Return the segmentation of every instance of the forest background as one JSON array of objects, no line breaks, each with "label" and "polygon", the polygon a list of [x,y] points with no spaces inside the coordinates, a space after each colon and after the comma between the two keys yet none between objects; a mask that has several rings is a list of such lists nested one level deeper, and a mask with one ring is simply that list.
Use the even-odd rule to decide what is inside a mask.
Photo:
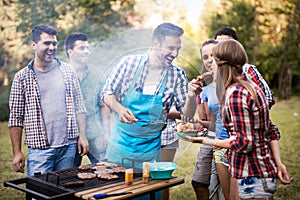
[{"label": "forest background", "polygon": [[[124,43],[129,44],[128,38],[133,33],[131,40],[140,44],[144,39],[138,30],[151,29],[163,22],[172,22],[184,28],[186,41],[177,61],[185,70],[189,79],[195,78],[201,71],[200,46],[204,40],[214,37],[214,33],[221,27],[229,26],[236,30],[240,42],[244,45],[249,57],[249,63],[256,65],[274,92],[278,103],[273,110],[276,114],[278,123],[282,127],[282,132],[287,133],[281,143],[283,158],[292,175],[299,174],[299,156],[296,142],[299,138],[299,122],[297,118],[299,111],[299,97],[293,99],[292,96],[300,96],[300,4],[300,0],[210,0],[75,0],[1,0],[0,5],[0,113],[1,129],[0,133],[4,135],[2,142],[8,144],[7,122],[9,113],[8,104],[9,93],[12,81],[16,72],[25,66],[34,56],[30,44],[31,29],[35,25],[41,23],[47,23],[56,27],[59,32],[58,38],[59,42],[57,57],[67,62],[63,46],[63,41],[69,33],[77,31],[87,33],[90,41],[92,56],[98,59],[94,64],[101,69],[108,69],[104,66],[111,66],[116,62],[107,58],[118,57],[127,50],[130,51],[137,46],[124,47]],[[281,199],[299,199],[299,177],[290,187],[280,187],[277,196]],[[1,153],[1,165],[3,174],[7,174],[3,180],[14,179],[16,174],[7,171],[10,165],[7,161],[11,159],[11,149],[4,145],[6,151]],[[196,155],[192,154],[180,164],[193,166],[189,161],[193,161]],[[284,112],[294,112],[293,119],[287,118]],[[1,192],[7,193],[6,189],[0,188],[0,199],[6,199]],[[188,190],[184,187],[184,191],[175,193],[185,195],[187,190],[193,195],[192,189]]]},{"label": "forest background", "polygon": [[[204,40],[214,37],[214,33],[221,27],[229,26],[236,30],[240,41],[244,46],[248,54],[250,63],[256,65],[275,93],[277,99],[288,99],[293,95],[300,94],[300,86],[299,82],[300,76],[300,0],[275,0],[271,1],[265,0],[207,0],[203,1],[197,0],[87,0],[46,0],[42,1],[36,0],[1,0],[0,5],[0,116],[0,121],[6,121],[8,116],[8,99],[10,87],[15,73],[27,64],[34,56],[30,46],[30,37],[32,26],[41,23],[47,23],[56,27],[59,32],[58,38],[59,42],[58,57],[66,61],[63,45],[64,38],[70,33],[76,31],[87,33],[90,39],[90,44],[95,47],[100,43],[117,34],[128,30],[146,28],[153,28],[162,22],[172,22],[184,28],[186,37],[197,46],[197,50],[192,51],[186,48],[186,53],[182,57],[186,62],[180,61],[182,67],[186,70],[188,78],[191,79],[199,74],[201,66],[199,47]],[[120,47],[112,45],[109,50],[113,51]],[[136,38],[135,43],[139,43],[140,38]]]}]

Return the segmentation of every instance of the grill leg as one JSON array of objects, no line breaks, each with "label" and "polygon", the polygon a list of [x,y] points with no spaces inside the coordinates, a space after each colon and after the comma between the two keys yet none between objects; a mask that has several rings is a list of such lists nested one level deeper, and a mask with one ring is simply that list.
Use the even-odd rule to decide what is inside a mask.
[{"label": "grill leg", "polygon": [[155,192],[150,192],[150,198],[151,200],[155,200],[156,198]]},{"label": "grill leg", "polygon": [[26,193],[26,200],[33,200],[32,196],[28,193]]}]

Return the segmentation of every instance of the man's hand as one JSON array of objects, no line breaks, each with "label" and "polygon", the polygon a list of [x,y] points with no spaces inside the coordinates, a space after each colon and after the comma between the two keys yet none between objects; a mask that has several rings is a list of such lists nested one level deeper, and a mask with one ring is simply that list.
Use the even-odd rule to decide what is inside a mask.
[{"label": "man's hand", "polygon": [[19,172],[24,173],[25,162],[25,158],[22,152],[18,152],[20,153],[15,153],[12,163],[13,167],[16,172]]},{"label": "man's hand", "polygon": [[278,175],[279,180],[284,184],[289,184],[293,182],[293,178],[290,178],[285,166],[286,165],[281,164],[279,165],[277,165]]},{"label": "man's hand", "polygon": [[10,135],[12,144],[13,152],[13,159],[12,164],[15,171],[18,172],[24,173],[25,162],[25,158],[21,150],[22,131],[22,127],[11,127],[10,130]]},{"label": "man's hand", "polygon": [[131,124],[139,120],[133,115],[133,114],[130,110],[124,107],[122,107],[118,113],[119,117],[119,119],[121,122]]},{"label": "man's hand", "polygon": [[78,141],[78,147],[77,145],[78,151],[78,153],[81,155],[79,156],[83,156],[87,154],[89,146],[89,144],[86,138],[80,137]]}]

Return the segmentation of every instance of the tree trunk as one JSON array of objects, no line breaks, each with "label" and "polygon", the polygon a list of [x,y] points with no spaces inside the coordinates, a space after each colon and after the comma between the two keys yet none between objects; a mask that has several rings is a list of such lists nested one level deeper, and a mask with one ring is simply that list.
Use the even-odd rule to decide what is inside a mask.
[{"label": "tree trunk", "polygon": [[279,82],[278,91],[278,96],[279,100],[289,99],[291,96],[292,78],[292,69],[288,61],[288,46],[286,46],[285,54],[284,55],[283,62],[280,67],[278,84]]},{"label": "tree trunk", "polygon": [[292,14],[287,18],[288,22],[288,24],[286,30],[286,35],[282,42],[284,46],[283,55],[284,53],[283,61],[281,64],[279,74],[279,85],[278,90],[279,99],[289,99],[291,96],[292,83],[293,71],[293,67],[299,66],[299,32],[300,10],[300,1],[296,1],[293,5],[293,9],[291,11],[287,10],[287,11]]}]

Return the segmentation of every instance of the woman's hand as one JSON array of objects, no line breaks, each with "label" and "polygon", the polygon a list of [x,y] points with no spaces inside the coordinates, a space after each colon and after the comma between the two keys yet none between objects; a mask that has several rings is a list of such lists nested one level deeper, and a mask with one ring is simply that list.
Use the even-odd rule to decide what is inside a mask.
[{"label": "woman's hand", "polygon": [[289,184],[293,182],[293,178],[290,178],[285,166],[284,164],[283,166],[282,162],[280,165],[277,165],[278,175],[279,180],[284,184]]},{"label": "woman's hand", "polygon": [[203,86],[201,82],[194,79],[190,82],[189,81],[188,88],[188,95],[192,97],[193,96],[199,95],[201,93],[202,89]]},{"label": "woman's hand", "polygon": [[[187,136],[185,137],[193,143],[198,143],[205,144],[217,147],[221,146],[216,144],[218,143],[217,142],[221,140],[213,139],[211,139],[207,137],[195,137]],[[225,141],[227,140],[222,140]],[[222,144],[221,147],[223,146]],[[227,148],[226,146],[225,148]]]},{"label": "woman's hand", "polygon": [[196,137],[186,136],[186,139],[191,142],[194,143],[201,143],[202,145],[203,141],[204,143],[205,137]]}]

